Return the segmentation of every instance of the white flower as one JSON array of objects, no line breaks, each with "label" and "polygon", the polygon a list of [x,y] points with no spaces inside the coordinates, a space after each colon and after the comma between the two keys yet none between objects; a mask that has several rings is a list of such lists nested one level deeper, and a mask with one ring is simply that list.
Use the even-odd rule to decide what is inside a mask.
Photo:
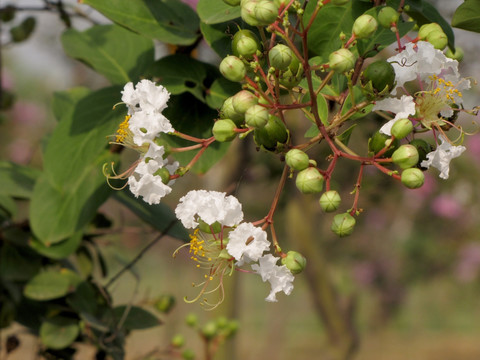
[{"label": "white flower", "polygon": [[233,256],[237,261],[236,265],[240,266],[246,263],[257,261],[262,256],[263,252],[269,249],[270,243],[267,239],[267,233],[260,228],[255,226],[251,223],[242,223],[231,232],[229,234],[229,241],[226,248],[229,254]]},{"label": "white flower", "polygon": [[242,207],[238,200],[233,196],[228,196],[224,193],[214,191],[198,190],[192,190],[180,199],[180,203],[176,207],[175,212],[177,217],[186,228],[195,228],[198,224],[198,217],[210,226],[217,221],[222,225],[227,226],[233,226],[239,224],[243,219]]},{"label": "white flower", "polygon": [[412,96],[403,95],[400,99],[396,98],[386,98],[377,102],[372,109],[373,111],[380,110],[388,111],[396,114],[394,118],[386,123],[381,127],[380,132],[387,135],[391,136],[391,129],[394,123],[398,120],[404,118],[408,118],[409,115],[415,115],[415,104],[414,100]]},{"label": "white flower", "polygon": [[252,269],[262,277],[262,281],[269,281],[271,285],[271,291],[265,300],[271,302],[277,302],[276,293],[283,291],[287,296],[293,291],[293,283],[294,277],[285,265],[279,266],[276,264],[279,259],[270,254],[267,254],[259,259],[259,264],[252,265]]},{"label": "white flower", "polygon": [[134,143],[139,146],[146,142],[152,141],[161,133],[166,133],[173,132],[174,129],[168,119],[160,113],[155,112],[151,113],[143,111],[138,111],[133,114],[129,120],[129,128],[132,133]]},{"label": "white flower", "polygon": [[440,135],[439,138],[441,143],[436,150],[427,154],[427,160],[422,161],[420,165],[428,169],[431,165],[441,171],[439,177],[443,179],[448,179],[449,175],[449,169],[450,161],[454,158],[458,157],[467,149],[463,146],[453,146],[446,140],[444,136]]}]

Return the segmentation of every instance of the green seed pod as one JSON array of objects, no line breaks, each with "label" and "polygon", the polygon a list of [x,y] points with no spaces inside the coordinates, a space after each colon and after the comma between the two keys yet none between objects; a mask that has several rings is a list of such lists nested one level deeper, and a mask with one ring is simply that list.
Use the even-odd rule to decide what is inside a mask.
[{"label": "green seed pod", "polygon": [[286,128],[281,119],[275,116],[270,115],[267,124],[263,128],[259,128],[254,130],[254,139],[258,147],[263,147],[267,150],[272,151],[276,150],[278,144],[285,144],[288,139],[288,132]]},{"label": "green seed pod", "polygon": [[227,327],[226,337],[229,338],[231,337],[238,331],[239,327],[239,322],[236,320],[230,320]]},{"label": "green seed pod", "polygon": [[220,316],[215,320],[218,328],[221,329],[225,329],[228,325],[228,319],[224,316]]},{"label": "green seed pod", "polygon": [[160,176],[162,180],[162,183],[167,184],[170,180],[170,174],[168,170],[168,169],[161,167],[163,168],[158,169],[154,174],[156,176]]},{"label": "green seed pod", "polygon": [[228,142],[233,140],[237,135],[235,131],[236,127],[235,123],[229,119],[220,119],[215,122],[213,127],[212,132],[216,140],[220,142]]},{"label": "green seed pod", "polygon": [[185,343],[185,339],[183,335],[179,334],[178,334],[174,336],[171,341],[171,345],[176,348],[178,348],[182,347]]},{"label": "green seed pod", "polygon": [[460,62],[462,61],[464,57],[464,53],[463,49],[457,46],[455,48],[455,52],[451,52],[453,51],[449,48],[447,50],[445,54],[448,57],[452,59],[456,60]]},{"label": "green seed pod", "polygon": [[300,273],[305,269],[307,260],[304,256],[299,253],[295,251],[288,251],[287,256],[281,259],[281,263],[287,267],[290,271],[291,273],[295,275]]},{"label": "green seed pod", "polygon": [[408,135],[413,131],[413,126],[412,122],[408,119],[404,118],[405,119],[399,119],[395,122],[393,126],[392,125],[391,134],[396,137],[394,138],[401,139],[402,139]]},{"label": "green seed pod", "polygon": [[379,92],[381,92],[386,89],[388,91],[392,90],[394,85],[395,79],[395,72],[393,66],[388,62],[384,60],[379,60],[374,62],[367,66],[362,75],[362,83],[365,84],[371,80],[373,88]]},{"label": "green seed pod", "polygon": [[207,339],[211,339],[215,336],[216,336],[218,328],[217,329],[217,324],[213,321],[209,321],[202,327],[201,331],[202,335],[206,337]]},{"label": "green seed pod", "polygon": [[367,14],[363,14],[355,20],[353,25],[352,32],[357,39],[365,39],[369,38],[376,32],[378,25],[376,19],[372,16]]},{"label": "green seed pod", "polygon": [[384,6],[379,12],[377,17],[380,25],[385,28],[390,29],[392,25],[397,23],[399,18],[399,14],[396,10],[391,7],[387,6]]},{"label": "green seed pod", "polygon": [[419,159],[418,164],[421,164],[421,162],[427,159],[427,154],[432,151],[431,145],[429,143],[422,139],[415,139],[410,142],[410,146],[411,145],[415,146],[419,154]]},{"label": "green seed pod", "polygon": [[154,305],[155,308],[159,311],[166,314],[170,312],[173,308],[175,305],[176,301],[174,296],[170,295],[161,295],[156,301]]},{"label": "green seed pod", "polygon": [[407,188],[412,189],[416,189],[421,187],[424,183],[425,179],[424,174],[420,169],[416,168],[408,168],[403,171],[401,175],[401,181]]},{"label": "green seed pod", "polygon": [[368,145],[369,155],[376,154],[380,151],[387,145],[389,146],[389,149],[384,153],[382,157],[390,157],[400,144],[399,140],[395,139],[392,143],[391,137],[377,131],[368,141]]},{"label": "green seed pod", "polygon": [[309,159],[308,155],[304,152],[298,149],[292,149],[287,152],[287,153],[285,157],[285,160],[288,166],[292,169],[297,171],[301,171],[305,169],[309,166]]},{"label": "green seed pod", "polygon": [[320,193],[323,189],[324,176],[314,167],[309,167],[297,173],[296,181],[296,185],[299,190],[304,194]]},{"label": "green seed pod", "polygon": [[443,30],[439,24],[437,23],[428,23],[430,24],[425,24],[420,27],[418,34],[418,36],[420,40],[425,40],[430,32],[434,31],[438,31],[443,32]]},{"label": "green seed pod", "polygon": [[232,42],[232,50],[234,55],[238,57],[243,56],[247,60],[252,60],[254,55],[257,51],[261,50],[261,46],[260,42],[257,37],[252,31],[248,30],[240,30],[235,33]]},{"label": "green seed pod", "polygon": [[320,205],[323,211],[328,212],[332,212],[337,210],[340,205],[341,201],[341,198],[338,192],[334,190],[330,190],[323,193],[319,200]]},{"label": "green seed pod", "polygon": [[33,32],[36,26],[36,19],[33,17],[27,17],[26,19],[22,21],[19,25],[11,28],[10,31],[11,38],[13,42],[21,42],[29,38],[30,36]]},{"label": "green seed pod", "polygon": [[258,21],[263,25],[268,25],[272,23],[277,19],[278,15],[279,8],[273,1],[269,0],[260,0],[254,10],[255,16]]},{"label": "green seed pod", "polygon": [[259,0],[242,0],[241,3],[241,18],[248,24],[252,26],[260,26],[262,25],[257,19],[255,15],[255,9],[257,5],[258,1]]},{"label": "green seed pod", "polygon": [[233,97],[228,97],[224,102],[220,111],[220,118],[225,119],[230,119],[239,127],[243,124],[244,120],[244,114],[243,114],[236,112],[234,108],[232,103]]},{"label": "green seed pod", "polygon": [[355,55],[347,49],[343,48],[333,52],[329,56],[329,65],[331,69],[338,73],[346,72],[350,70],[354,67],[356,59]]},{"label": "green seed pod", "polygon": [[195,358],[195,352],[191,349],[185,349],[182,353],[182,358],[185,360],[194,360]]},{"label": "green seed pod", "polygon": [[433,45],[435,49],[442,50],[447,46],[448,42],[448,38],[446,34],[442,31],[432,31],[427,35],[426,40],[427,41]]},{"label": "green seed pod", "polygon": [[353,232],[356,222],[355,218],[351,214],[347,212],[347,213],[338,214],[334,216],[332,223],[331,230],[340,237],[344,237],[349,235]]},{"label": "green seed pod", "polygon": [[270,65],[276,69],[281,70],[286,70],[292,61],[294,56],[293,51],[287,46],[282,44],[278,44],[272,48],[269,52],[268,57],[269,57]]},{"label": "green seed pod", "polygon": [[231,81],[238,82],[242,81],[245,77],[246,73],[246,68],[243,62],[238,57],[234,56],[228,56],[222,60],[219,67],[220,71],[224,77]]},{"label": "green seed pod", "polygon": [[400,167],[400,168],[405,169],[413,167],[417,164],[419,159],[419,155],[417,150],[415,146],[409,144],[405,145],[401,145],[393,154],[392,157],[392,161]]},{"label": "green seed pod", "polygon": [[3,23],[9,22],[14,19],[16,11],[16,9],[15,7],[11,5],[8,5],[4,7],[0,13],[0,21],[5,22]]},{"label": "green seed pod", "polygon": [[243,116],[244,116],[247,110],[254,105],[258,104],[258,98],[252,93],[246,90],[242,90],[232,97],[232,105],[235,111]]},{"label": "green seed pod", "polygon": [[185,318],[185,323],[190,327],[195,327],[198,323],[198,317],[197,315],[193,313],[189,313]]},{"label": "green seed pod", "polygon": [[254,105],[248,109],[245,114],[245,122],[249,127],[254,128],[263,128],[267,123],[269,118],[269,114],[268,109],[260,105]]},{"label": "green seed pod", "polygon": [[198,227],[201,231],[205,233],[212,234],[212,230],[214,234],[220,233],[222,230],[222,225],[218,222],[214,222],[214,223],[210,225],[201,220],[202,219],[198,220],[199,224]]},{"label": "green seed pod", "polygon": [[290,64],[286,70],[281,72],[279,80],[280,84],[290,89],[296,86],[300,83],[303,78],[303,66],[294,54],[292,60]]},{"label": "green seed pod", "polygon": [[240,5],[240,0],[223,0],[225,4],[232,6],[236,6]]}]

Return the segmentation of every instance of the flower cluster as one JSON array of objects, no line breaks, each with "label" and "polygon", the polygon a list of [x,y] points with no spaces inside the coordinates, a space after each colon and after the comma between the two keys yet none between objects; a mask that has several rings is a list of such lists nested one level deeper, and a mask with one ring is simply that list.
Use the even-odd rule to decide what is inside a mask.
[{"label": "flower cluster", "polygon": [[[271,245],[267,238],[267,234],[263,229],[243,220],[242,206],[234,196],[228,196],[224,193],[214,191],[194,190],[182,197],[175,211],[177,217],[186,228],[196,229],[189,244],[191,258],[198,263],[197,267],[205,268],[208,273],[205,277],[205,281],[201,283],[202,289],[194,301],[204,295],[221,288],[223,295],[223,276],[230,270],[250,263],[253,271],[261,275],[263,281],[269,281],[271,285],[271,291],[266,300],[271,301],[277,301],[275,294],[282,291],[289,296],[293,288],[294,277],[285,265],[275,265],[280,258],[264,253],[269,250]],[[216,278],[218,279],[218,283],[213,290],[207,290],[208,284]],[[204,300],[205,304],[215,307],[223,300],[223,296],[219,302],[211,304]]]}]

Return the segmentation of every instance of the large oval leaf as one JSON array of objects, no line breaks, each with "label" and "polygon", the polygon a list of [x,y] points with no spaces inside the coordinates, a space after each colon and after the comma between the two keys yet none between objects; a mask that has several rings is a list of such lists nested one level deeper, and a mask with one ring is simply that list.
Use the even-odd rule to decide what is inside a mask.
[{"label": "large oval leaf", "polygon": [[40,174],[39,170],[32,168],[5,161],[0,161],[0,194],[6,195],[18,198],[30,198],[35,182]]},{"label": "large oval leaf", "polygon": [[209,24],[215,24],[224,22],[240,17],[240,6],[233,7],[227,4],[223,1],[215,0],[199,0],[197,7],[197,11],[200,18],[204,23]]},{"label": "large oval leaf", "polygon": [[26,285],[24,289],[24,295],[29,299],[41,301],[50,300],[62,297],[68,294],[71,289],[70,279],[65,275],[60,272],[51,270],[53,271],[46,271],[38,274],[31,279]]},{"label": "large oval leaf", "polygon": [[480,31],[480,1],[476,0],[467,0],[457,8],[452,19],[452,26],[462,29],[479,33]]},{"label": "large oval leaf", "polygon": [[43,344],[49,348],[54,349],[62,349],[72,344],[79,334],[80,330],[78,324],[78,320],[59,316],[44,321],[41,325],[39,335]]}]

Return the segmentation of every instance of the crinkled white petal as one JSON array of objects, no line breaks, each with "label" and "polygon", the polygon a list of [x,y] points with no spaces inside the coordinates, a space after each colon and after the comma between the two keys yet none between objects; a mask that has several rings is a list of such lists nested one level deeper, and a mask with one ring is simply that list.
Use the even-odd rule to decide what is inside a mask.
[{"label": "crinkled white petal", "polygon": [[283,291],[287,296],[293,291],[293,283],[294,277],[285,265],[279,266],[275,264],[280,259],[275,257],[271,254],[267,254],[259,259],[258,264],[253,264],[252,269],[261,276],[263,281],[269,281],[271,285],[271,291],[265,300],[271,302],[277,302],[276,293]]},{"label": "crinkled white petal", "polygon": [[170,122],[165,116],[160,113],[149,113],[145,111],[138,111],[133,114],[129,120],[129,128],[132,133],[134,143],[140,146],[147,142],[152,141],[161,133],[166,133],[173,132],[174,129]]},{"label": "crinkled white petal", "polygon": [[427,160],[422,161],[420,165],[423,167],[428,168],[432,166],[436,168],[440,171],[439,177],[443,179],[448,179],[449,175],[449,169],[450,161],[454,158],[458,157],[466,150],[465,146],[453,146],[445,139],[443,135],[440,135],[439,138],[441,143],[436,150],[427,154]]},{"label": "crinkled white petal", "polygon": [[408,118],[409,115],[414,115],[416,110],[415,109],[415,104],[414,100],[412,96],[402,95],[401,98],[386,98],[376,102],[376,103],[372,109],[374,111],[381,110],[390,112],[396,114],[394,118],[386,123],[381,127],[380,132],[387,135],[391,136],[391,129],[394,123],[398,120],[404,118]]},{"label": "crinkled white petal", "polygon": [[132,82],[128,82],[124,87],[125,88],[121,91],[122,95],[122,102],[126,104],[128,106],[130,115],[134,110],[139,101],[138,97],[138,93],[135,90]]},{"label": "crinkled white petal", "polygon": [[221,225],[228,226],[233,226],[239,224],[243,219],[242,207],[238,200],[233,196],[228,196],[224,193],[214,191],[198,190],[193,190],[180,199],[175,211],[177,218],[181,220],[183,225],[187,228],[194,228],[199,225],[197,221],[199,217],[206,223],[210,225],[218,221]]},{"label": "crinkled white petal", "polygon": [[140,176],[138,181],[134,174],[128,178],[128,182],[130,190],[136,197],[142,196],[144,201],[151,205],[160,203],[162,198],[170,193],[172,189],[167,185],[163,184],[161,177],[147,173]]},{"label": "crinkled white petal", "polygon": [[[269,249],[270,243],[267,239],[267,233],[260,228],[255,226],[251,223],[242,223],[229,234],[229,241],[226,248],[229,254],[233,256],[237,261],[236,265],[238,266],[258,260],[262,256],[263,252]],[[253,241],[248,239],[253,238]]]},{"label": "crinkled white petal", "polygon": [[155,85],[152,81],[144,79],[137,83],[136,88],[138,95],[140,108],[144,111],[151,112],[155,111],[160,112],[164,110],[167,106],[167,103],[170,97],[170,93],[163,86],[159,85]]}]

